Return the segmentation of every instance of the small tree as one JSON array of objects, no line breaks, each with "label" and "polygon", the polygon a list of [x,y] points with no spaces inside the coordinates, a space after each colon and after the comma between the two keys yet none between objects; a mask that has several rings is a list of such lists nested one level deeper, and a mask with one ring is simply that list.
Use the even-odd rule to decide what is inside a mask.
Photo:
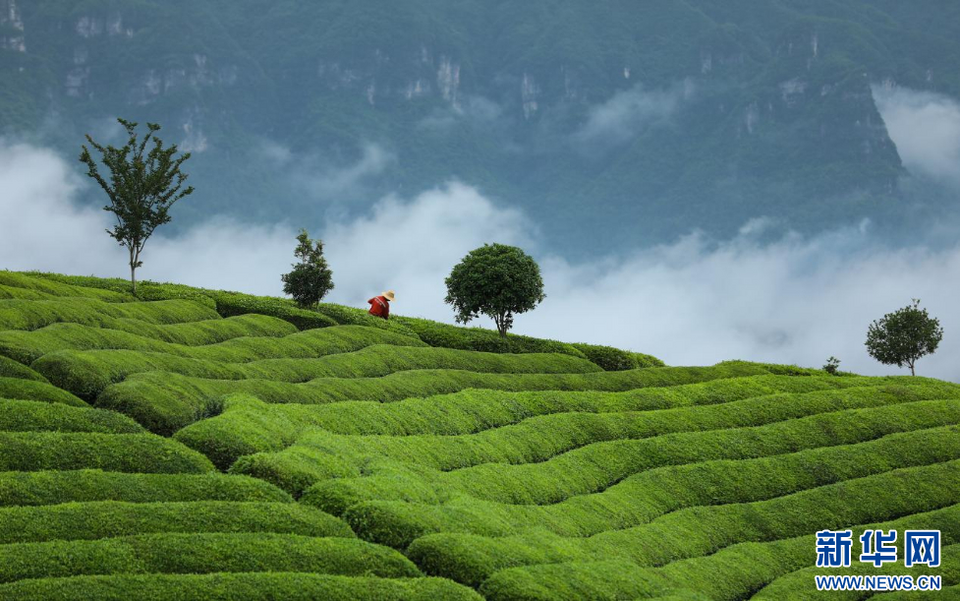
[{"label": "small tree", "polygon": [[911,371],[911,375],[915,375],[915,364],[918,359],[926,355],[934,353],[943,336],[943,330],[939,323],[938,319],[929,317],[926,309],[919,309],[919,299],[913,299],[913,304],[886,315],[882,319],[874,321],[868,328],[866,344],[869,354],[883,364],[895,364],[899,367],[908,366]]},{"label": "small tree", "polygon": [[82,145],[82,150],[79,159],[88,166],[88,176],[95,179],[108,196],[111,203],[103,208],[116,216],[117,224],[107,233],[128,249],[132,291],[136,294],[136,269],[142,265],[140,257],[146,242],[157,227],[170,221],[169,210],[175,202],[193,192],[192,186],[181,189],[188,176],[180,171],[181,164],[191,156],[189,152],[175,159],[176,144],[165,148],[155,133],[161,129],[158,124],[148,123],[148,134],[140,141],[136,133],[137,123],[118,119],[129,135],[127,143],[121,148],[99,145],[87,134],[86,139],[101,155],[100,159],[110,172],[109,182],[102,177],[97,164],[86,145]]},{"label": "small tree", "polygon": [[513,322],[513,316],[531,310],[545,298],[540,270],[536,262],[519,248],[500,244],[489,244],[472,251],[453,269],[449,277],[445,280],[448,293],[444,301],[456,309],[456,321],[464,324],[484,313],[494,320],[501,337],[505,337]]},{"label": "small tree", "polygon": [[836,375],[838,371],[840,363],[839,359],[833,356],[830,356],[822,369],[826,372],[832,375]]},{"label": "small tree", "polygon": [[307,230],[303,229],[297,237],[298,243],[294,253],[300,262],[292,264],[292,271],[280,277],[284,283],[283,289],[284,293],[290,295],[299,306],[305,308],[316,306],[327,293],[335,287],[332,281],[332,274],[323,255],[323,244],[321,240],[314,241],[309,238]]}]

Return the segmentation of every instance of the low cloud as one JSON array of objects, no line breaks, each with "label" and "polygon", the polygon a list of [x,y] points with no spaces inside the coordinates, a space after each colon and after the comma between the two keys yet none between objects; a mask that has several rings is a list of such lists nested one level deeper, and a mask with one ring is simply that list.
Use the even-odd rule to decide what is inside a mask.
[{"label": "low cloud", "polygon": [[[445,276],[466,252],[489,241],[520,245],[540,260],[548,298],[535,311],[517,317],[516,332],[564,340],[600,343],[652,353],[675,365],[711,364],[729,358],[820,366],[832,354],[842,359],[842,369],[871,374],[904,372],[878,364],[866,354],[863,344],[869,322],[918,298],[939,319],[947,332],[939,352],[918,362],[919,374],[960,381],[960,304],[960,246],[936,251],[922,246],[890,250],[873,237],[868,223],[810,238],[791,233],[769,243],[769,220],[752,220],[733,240],[717,241],[695,232],[669,245],[584,263],[573,263],[541,246],[535,226],[515,209],[498,205],[473,188],[454,182],[409,198],[385,197],[364,215],[311,229],[312,234],[322,236],[337,287],[328,300],[357,306],[386,287],[397,291],[396,312],[451,322],[453,313],[443,302]],[[0,268],[41,270],[125,277],[124,252],[104,232],[110,216],[102,210],[79,207],[74,200],[83,182],[58,155],[32,146],[0,144]],[[215,219],[186,228],[177,238],[158,233],[147,244],[141,277],[265,294],[280,295],[280,274],[289,269],[296,231],[292,224],[253,226]],[[478,325],[491,326],[484,317]]]},{"label": "low cloud", "polygon": [[586,122],[574,135],[576,141],[587,144],[616,145],[628,141],[650,125],[670,117],[676,113],[685,95],[690,93],[689,86],[678,85],[662,90],[646,90],[639,84],[631,89],[617,92],[608,100],[592,107],[588,112]]},{"label": "low cloud", "polygon": [[520,211],[498,207],[473,188],[459,183],[450,183],[443,187],[425,192],[408,201],[390,196],[376,204],[367,216],[327,227],[324,232],[325,251],[337,282],[334,299],[350,304],[361,305],[371,295],[387,288],[397,290],[399,311],[409,315],[418,315],[449,320],[450,309],[442,303],[445,292],[444,279],[452,267],[471,250],[490,241],[530,247],[536,236],[536,230]]},{"label": "low cloud", "polygon": [[[335,276],[336,287],[330,300],[362,305],[364,300],[386,288],[395,288],[410,313],[438,316],[443,306],[443,273],[475,247],[492,240],[510,244],[529,245],[537,231],[518,210],[498,207],[474,189],[454,181],[406,200],[392,195],[382,199],[363,215],[354,219],[307,225],[312,236],[324,239],[326,256]],[[74,202],[82,187],[89,184],[52,151],[27,145],[0,144],[0,268],[19,270],[40,270],[122,277],[128,276],[124,251],[104,232],[111,224],[109,213]],[[182,228],[176,237],[167,236],[162,228],[148,241],[138,274],[140,278],[274,295],[281,294],[280,274],[289,270],[298,226],[291,224],[251,225],[224,218],[217,218]],[[177,206],[171,212],[176,221]],[[286,158],[281,148],[278,157]]]},{"label": "low cloud", "polygon": [[82,183],[79,176],[55,152],[22,144],[8,144],[0,141],[0,268],[15,269],[30,269],[47,264],[55,264],[56,268],[71,273],[92,273],[105,264],[102,259],[119,254],[104,232],[110,224],[106,213],[97,209],[81,207],[71,202]]},{"label": "low cloud", "polygon": [[[40,270],[85,275],[128,277],[126,252],[104,231],[112,226],[111,215],[98,207],[82,206],[74,201],[82,187],[88,185],[61,157],[48,150],[25,145],[6,145],[0,141],[0,268],[15,270]],[[278,293],[278,285],[263,278],[266,269],[284,269],[291,261],[291,228],[282,226],[253,227],[228,220],[216,219],[187,229],[182,236],[172,239],[158,232],[147,243],[143,257],[145,264],[138,272],[138,277],[164,281],[175,281],[206,286],[248,290],[259,293]],[[176,219],[176,204],[171,212]]]},{"label": "low cloud", "polygon": [[381,174],[395,159],[394,155],[377,144],[367,143],[363,145],[361,157],[355,162],[346,166],[326,168],[313,175],[303,176],[305,185],[320,196],[331,196],[341,194],[353,190],[367,178]]},{"label": "low cloud", "polygon": [[956,360],[960,347],[960,308],[953,299],[960,291],[960,248],[934,252],[922,247],[892,251],[876,244],[866,227],[837,231],[810,239],[791,233],[771,245],[749,231],[720,244],[696,232],[675,243],[614,260],[573,266],[561,258],[542,261],[548,297],[540,309],[517,321],[524,331],[541,336],[555,335],[559,323],[566,339],[602,343],[656,354],[672,365],[710,364],[725,359],[744,359],[818,367],[832,354],[842,359],[842,369],[871,374],[898,373],[897,369],[878,364],[863,349],[867,328],[872,320],[907,304],[917,296],[947,330],[938,353],[919,362],[919,373],[960,381],[960,368]]},{"label": "low cloud", "polygon": [[359,158],[351,162],[333,161],[316,153],[298,154],[285,146],[269,140],[264,140],[256,150],[257,157],[267,161],[299,192],[306,194],[308,198],[320,200],[347,200],[358,196],[366,190],[371,180],[383,174],[396,160],[395,155],[379,144],[368,142],[361,145]]},{"label": "low cloud", "polygon": [[896,145],[905,166],[914,173],[960,186],[960,103],[950,97],[930,92],[917,91],[900,87],[873,87],[873,93],[879,110],[886,124],[890,136]]}]

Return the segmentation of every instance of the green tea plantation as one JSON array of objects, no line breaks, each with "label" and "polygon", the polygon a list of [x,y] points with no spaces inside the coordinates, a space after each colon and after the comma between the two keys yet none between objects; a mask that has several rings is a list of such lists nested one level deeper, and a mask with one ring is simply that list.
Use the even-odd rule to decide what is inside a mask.
[{"label": "green tea plantation", "polygon": [[[870,592],[818,592],[814,583],[820,530],[851,530],[855,561],[831,574],[937,574],[942,591],[874,594],[878,601],[960,597],[960,385],[919,377],[870,377],[740,361],[697,367],[668,367],[652,356],[599,346],[515,336],[403,317],[382,321],[354,308],[321,304],[316,311],[301,310],[286,300],[145,281],[134,299],[123,280],[0,271],[0,600],[170,599],[189,600],[597,600],[866,599]],[[860,533],[877,529],[941,531],[940,566],[857,563]]]}]

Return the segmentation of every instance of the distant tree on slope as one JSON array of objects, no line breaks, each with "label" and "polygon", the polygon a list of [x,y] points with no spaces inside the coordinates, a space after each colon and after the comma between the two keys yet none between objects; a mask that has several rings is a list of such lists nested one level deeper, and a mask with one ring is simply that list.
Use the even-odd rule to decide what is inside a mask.
[{"label": "distant tree on slope", "polygon": [[919,358],[935,352],[943,336],[943,330],[937,318],[931,318],[925,309],[919,309],[919,299],[914,299],[913,304],[886,315],[881,320],[876,320],[869,326],[866,343],[868,353],[883,364],[895,364],[899,367],[908,366],[911,371],[911,375],[915,375],[915,363]]},{"label": "distant tree on slope", "polygon": [[302,229],[297,237],[298,243],[294,253],[300,262],[292,264],[292,271],[280,277],[284,283],[283,289],[284,293],[290,295],[299,306],[305,308],[316,306],[327,293],[334,288],[332,274],[323,255],[323,244],[321,240],[314,241],[310,239],[306,230]]},{"label": "distant tree on slope", "polygon": [[170,221],[169,210],[174,203],[194,191],[192,186],[181,188],[188,176],[180,171],[181,164],[191,156],[188,152],[175,159],[177,145],[163,148],[163,142],[154,134],[162,128],[158,124],[148,123],[148,133],[139,141],[136,131],[137,123],[119,119],[129,137],[124,147],[103,146],[95,142],[89,134],[85,136],[91,146],[101,154],[100,160],[110,172],[109,182],[100,174],[97,162],[84,144],[79,159],[88,166],[88,175],[95,180],[106,193],[111,203],[103,208],[115,215],[118,224],[106,232],[128,250],[132,291],[136,295],[136,269],[142,265],[140,257],[146,242],[157,227]]},{"label": "distant tree on slope", "polygon": [[449,277],[445,280],[448,292],[444,302],[452,305],[456,311],[455,321],[464,324],[484,313],[494,320],[501,337],[505,337],[508,330],[512,327],[514,315],[531,310],[545,298],[540,270],[536,262],[519,248],[500,244],[489,244],[471,251],[452,271]]}]

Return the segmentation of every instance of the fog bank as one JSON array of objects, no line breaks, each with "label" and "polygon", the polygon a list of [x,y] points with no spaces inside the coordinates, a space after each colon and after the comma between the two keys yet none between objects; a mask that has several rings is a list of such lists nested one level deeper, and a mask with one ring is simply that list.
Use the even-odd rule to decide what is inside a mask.
[{"label": "fog bank", "polygon": [[[908,249],[889,249],[871,235],[870,223],[809,238],[787,233],[771,244],[763,235],[771,223],[761,218],[749,222],[734,239],[716,242],[695,231],[669,245],[575,264],[540,243],[535,226],[519,210],[499,205],[474,188],[454,182],[409,197],[389,196],[359,218],[321,223],[287,222],[256,226],[219,218],[189,226],[175,239],[160,231],[146,244],[140,278],[277,295],[281,293],[280,274],[289,269],[297,231],[302,225],[323,238],[336,288],[327,300],[357,306],[386,287],[397,291],[395,312],[452,322],[452,311],[443,302],[445,277],[466,252],[489,241],[520,245],[540,260],[548,298],[534,312],[516,317],[515,332],[564,340],[601,343],[651,353],[674,365],[711,364],[728,358],[819,366],[832,354],[842,359],[842,369],[871,374],[904,372],[875,363],[866,353],[863,344],[869,322],[918,298],[942,323],[946,335],[938,353],[917,363],[919,374],[960,381],[960,247],[934,251],[920,244]],[[104,231],[110,224],[110,213],[76,204],[78,188],[87,185],[62,158],[44,148],[0,142],[0,268],[126,277],[125,253]],[[200,192],[182,202],[203,202]]]}]

